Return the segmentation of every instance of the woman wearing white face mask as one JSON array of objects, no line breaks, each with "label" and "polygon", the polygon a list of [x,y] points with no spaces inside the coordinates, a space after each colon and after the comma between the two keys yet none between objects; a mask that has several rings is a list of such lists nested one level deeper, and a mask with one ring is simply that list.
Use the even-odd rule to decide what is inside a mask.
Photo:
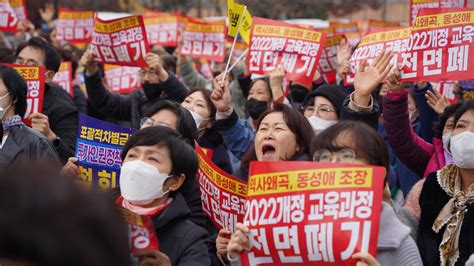
[{"label": "woman wearing white face mask", "polygon": [[338,122],[341,108],[342,108],[343,102],[347,95],[343,87],[336,85],[322,85],[308,95],[303,103],[303,113],[310,123],[316,135],[322,132],[322,131]]},{"label": "woman wearing white face mask", "polygon": [[208,250],[205,243],[207,232],[202,228],[196,225],[188,218],[191,212],[179,190],[186,178],[195,178],[198,168],[198,162],[196,152],[174,131],[166,127],[156,126],[143,129],[132,136],[126,144],[122,152],[122,165],[120,179],[121,196],[117,201],[118,205],[138,214],[150,216],[156,229],[160,250],[169,257],[170,265],[210,265]]},{"label": "woman wearing white face mask", "polygon": [[49,140],[38,132],[26,126],[22,120],[27,108],[27,85],[25,81],[14,69],[4,66],[0,66],[0,118],[2,126],[0,137],[0,169],[11,166],[15,163],[26,160],[45,159],[51,160],[59,163],[58,156],[54,147]]},{"label": "woman wearing white face mask", "polygon": [[470,255],[474,253],[474,247],[473,243],[474,237],[474,215],[473,211],[474,195],[474,101],[467,101],[456,112],[454,120],[455,124],[449,146],[453,159],[453,164],[448,164],[439,171],[428,175],[422,189],[420,197],[421,216],[418,231],[418,244],[422,257],[424,265],[464,265]]}]

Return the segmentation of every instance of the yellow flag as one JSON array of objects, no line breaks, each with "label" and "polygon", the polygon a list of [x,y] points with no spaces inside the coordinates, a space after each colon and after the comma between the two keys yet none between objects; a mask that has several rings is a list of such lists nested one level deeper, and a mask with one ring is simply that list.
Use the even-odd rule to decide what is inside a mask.
[{"label": "yellow flag", "polygon": [[[238,28],[240,18],[244,10],[245,6],[240,4],[235,3],[234,0],[228,0],[228,35],[234,37],[236,36]],[[248,10],[245,10],[244,16],[239,33],[240,35],[248,45],[250,41],[250,34],[252,23],[252,18]]]}]

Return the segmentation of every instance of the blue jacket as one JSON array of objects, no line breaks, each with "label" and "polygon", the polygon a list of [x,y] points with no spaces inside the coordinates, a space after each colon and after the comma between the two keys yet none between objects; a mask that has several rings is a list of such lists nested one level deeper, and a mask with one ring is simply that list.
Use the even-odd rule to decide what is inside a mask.
[{"label": "blue jacket", "polygon": [[246,121],[240,119],[234,110],[229,118],[221,120],[217,120],[213,121],[213,125],[218,131],[221,135],[227,148],[234,156],[240,160],[241,158],[253,144],[254,140],[254,133],[252,128],[248,125]]},{"label": "blue jacket", "polygon": [[418,87],[415,87],[415,100],[419,114],[419,122],[420,132],[415,133],[422,138],[427,142],[432,143],[434,135],[433,130],[433,124],[438,121],[438,115],[427,103],[425,96],[427,91],[434,91],[432,86],[429,82],[427,87],[423,89],[419,89]]}]

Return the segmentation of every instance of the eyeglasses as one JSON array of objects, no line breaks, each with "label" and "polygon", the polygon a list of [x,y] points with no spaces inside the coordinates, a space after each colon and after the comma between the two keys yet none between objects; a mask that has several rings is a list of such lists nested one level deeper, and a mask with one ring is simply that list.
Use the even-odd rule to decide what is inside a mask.
[{"label": "eyeglasses", "polygon": [[332,152],[326,149],[321,149],[316,151],[313,155],[313,161],[318,162],[326,162],[347,163],[353,163],[356,157],[356,154],[352,149],[348,148],[344,148],[337,152]]},{"label": "eyeglasses", "polygon": [[163,126],[168,127],[170,126],[166,123],[161,122],[157,122],[151,118],[147,117],[145,117],[140,120],[140,128],[143,128],[155,126]]},{"label": "eyeglasses", "polygon": [[30,59],[25,61],[25,60],[21,58],[17,58],[15,61],[15,64],[19,65],[28,66],[39,66],[39,63],[34,60]]},{"label": "eyeglasses", "polygon": [[311,116],[316,112],[318,117],[322,118],[326,118],[328,117],[330,113],[336,113],[336,111],[327,106],[320,106],[316,108],[315,106],[308,106],[304,111],[304,115],[307,117]]}]

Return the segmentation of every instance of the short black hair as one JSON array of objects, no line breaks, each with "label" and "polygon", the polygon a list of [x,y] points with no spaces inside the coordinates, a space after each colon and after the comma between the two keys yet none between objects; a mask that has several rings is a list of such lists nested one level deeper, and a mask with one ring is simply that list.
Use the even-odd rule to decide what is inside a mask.
[{"label": "short black hair", "polygon": [[127,232],[127,226],[112,197],[108,197],[104,192],[97,190],[88,191],[78,183],[71,179],[60,175],[57,167],[45,162],[22,161],[9,169],[0,169],[0,240],[0,258],[30,262],[34,265],[70,265],[74,266],[87,265],[95,266],[108,265],[114,265],[131,266]]},{"label": "short black hair", "polygon": [[311,147],[311,155],[312,157],[317,150],[324,149],[334,152],[349,147],[339,147],[335,145],[336,139],[342,134],[347,134],[352,138],[352,142],[354,145],[354,151],[358,157],[360,157],[368,161],[370,165],[381,166],[385,167],[386,171],[386,176],[387,178],[390,168],[390,163],[387,145],[383,139],[378,133],[377,131],[365,123],[357,121],[347,120],[343,120],[328,128],[314,138]]},{"label": "short black hair", "polygon": [[455,127],[459,120],[464,114],[465,113],[470,110],[474,110],[474,101],[470,100],[469,100],[462,103],[459,108],[458,107],[455,114],[455,118],[454,125],[455,125]]},{"label": "short black hair", "polygon": [[168,100],[161,100],[153,106],[148,116],[150,117],[162,110],[167,110],[173,113],[177,116],[177,123],[176,128],[178,132],[190,145],[194,146],[194,142],[198,137],[198,130],[194,119],[189,111],[176,102]]},{"label": "short black hair", "polygon": [[14,103],[15,109],[15,114],[24,117],[27,107],[27,93],[28,89],[26,81],[18,73],[15,69],[6,66],[0,65],[0,77],[5,85]]},{"label": "short black hair", "polygon": [[44,39],[40,37],[32,37],[27,41],[20,43],[17,48],[15,52],[15,57],[17,57],[23,49],[27,47],[31,47],[40,50],[44,56],[45,60],[44,64],[46,69],[54,72],[58,71],[61,63],[61,59],[59,54],[53,46],[53,45],[49,43]]},{"label": "short black hair", "polygon": [[456,114],[457,109],[461,107],[462,103],[457,103],[449,106],[445,108],[444,112],[440,114],[439,119],[439,120],[434,126],[434,136],[439,139],[442,139],[444,128],[447,122],[447,120]]},{"label": "short black hair", "polygon": [[175,176],[185,175],[186,179],[192,180],[196,176],[198,169],[198,159],[195,151],[177,132],[170,128],[163,126],[155,126],[142,129],[136,133],[128,140],[123,149],[121,155],[122,162],[124,161],[129,150],[138,146],[164,146],[169,150],[172,166],[171,174]]}]

